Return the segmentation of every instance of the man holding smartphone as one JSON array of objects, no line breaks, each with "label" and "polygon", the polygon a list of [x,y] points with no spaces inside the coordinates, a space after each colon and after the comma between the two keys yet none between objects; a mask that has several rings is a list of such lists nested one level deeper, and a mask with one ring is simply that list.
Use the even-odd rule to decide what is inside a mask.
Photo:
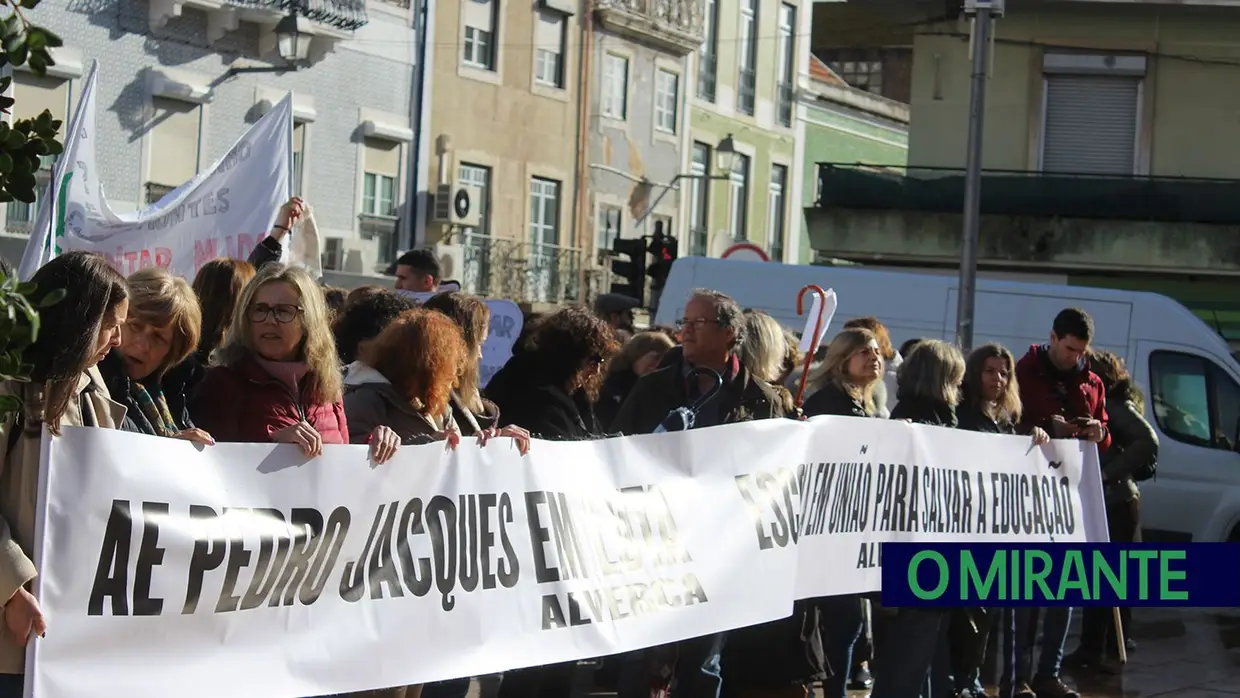
[{"label": "man holding smartphone", "polygon": [[[1041,427],[1055,439],[1073,438],[1094,442],[1101,452],[1110,445],[1103,383],[1098,376],[1090,371],[1086,357],[1094,332],[1093,320],[1084,310],[1068,307],[1055,316],[1048,344],[1032,346],[1015,367],[1023,411],[1018,430],[1027,434],[1035,427]],[[1009,695],[1015,698],[1068,698],[1077,698],[1078,694],[1061,681],[1060,672],[1072,609],[1060,608],[1016,609],[1016,681]],[[1043,617],[1042,648],[1035,672],[1032,664],[1032,649],[1039,610]]]}]

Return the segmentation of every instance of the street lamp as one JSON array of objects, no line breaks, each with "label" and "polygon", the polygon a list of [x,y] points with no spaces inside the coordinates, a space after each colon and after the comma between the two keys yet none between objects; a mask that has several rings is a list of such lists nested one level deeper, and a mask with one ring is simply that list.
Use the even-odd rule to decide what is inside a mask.
[{"label": "street lamp", "polygon": [[275,28],[277,51],[283,63],[282,65],[233,67],[229,69],[227,76],[245,73],[281,72],[296,71],[301,63],[307,59],[313,35],[305,32],[300,26],[301,19],[293,12],[280,19]]},{"label": "street lamp", "polygon": [[716,170],[726,175],[730,175],[735,167],[736,153],[732,134],[728,134],[716,147]]}]

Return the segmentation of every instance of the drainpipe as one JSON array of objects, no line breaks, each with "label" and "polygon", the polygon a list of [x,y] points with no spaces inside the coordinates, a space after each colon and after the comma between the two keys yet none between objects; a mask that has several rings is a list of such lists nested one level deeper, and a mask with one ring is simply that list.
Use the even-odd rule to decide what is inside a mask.
[{"label": "drainpipe", "polygon": [[586,269],[591,245],[580,240],[580,236],[586,229],[586,213],[588,209],[588,169],[586,165],[587,157],[589,122],[589,108],[594,4],[593,0],[588,0],[585,4],[585,13],[582,19],[582,36],[579,66],[577,117],[576,195],[574,201],[573,239],[581,246],[582,254],[579,263],[578,278],[579,300],[584,302],[586,290]]},{"label": "drainpipe", "polygon": [[403,249],[413,249],[426,240],[426,214],[428,203],[428,188],[425,184],[429,179],[430,150],[428,146],[431,140],[430,87],[428,77],[432,68],[433,58],[429,38],[435,15],[435,0],[416,0],[418,9],[415,18],[415,30],[417,55],[411,90],[410,117],[414,133],[412,152],[408,165],[406,200],[407,204],[407,214],[400,235]]}]

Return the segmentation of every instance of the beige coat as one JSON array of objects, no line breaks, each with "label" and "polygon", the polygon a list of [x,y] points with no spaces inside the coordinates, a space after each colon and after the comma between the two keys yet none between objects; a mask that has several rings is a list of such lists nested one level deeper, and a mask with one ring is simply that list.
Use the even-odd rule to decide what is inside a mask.
[{"label": "beige coat", "polygon": [[[9,430],[14,421],[13,415],[4,421],[4,435],[0,437],[0,599],[7,602],[18,589],[38,575],[31,558],[35,527],[39,470],[41,459],[41,433],[42,387],[26,383],[0,382],[0,394],[16,394],[25,402],[25,424],[22,433],[10,451],[8,447]],[[82,426],[88,423],[83,416],[83,408],[90,410],[95,426],[116,429],[124,422],[125,408],[112,400],[97,368],[91,368],[80,377],[75,400],[71,400],[61,422],[62,426]],[[0,674],[23,674],[25,665],[24,647],[16,646],[6,633],[0,634]],[[93,383],[93,390],[83,395],[83,391]]]}]

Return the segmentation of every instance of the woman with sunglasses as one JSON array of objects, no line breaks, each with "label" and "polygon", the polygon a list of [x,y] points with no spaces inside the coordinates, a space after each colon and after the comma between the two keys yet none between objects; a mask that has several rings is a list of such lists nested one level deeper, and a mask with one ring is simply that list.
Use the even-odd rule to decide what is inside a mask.
[{"label": "woman with sunglasses", "polygon": [[[349,434],[343,405],[341,372],[323,293],[308,273],[301,268],[272,263],[264,267],[242,290],[225,344],[212,353],[210,366],[189,407],[195,424],[210,433],[219,442],[277,442],[297,445],[308,458],[322,454],[322,444],[348,444]],[[377,426],[370,436],[372,456],[380,464],[392,456],[401,441],[389,427]]]}]

